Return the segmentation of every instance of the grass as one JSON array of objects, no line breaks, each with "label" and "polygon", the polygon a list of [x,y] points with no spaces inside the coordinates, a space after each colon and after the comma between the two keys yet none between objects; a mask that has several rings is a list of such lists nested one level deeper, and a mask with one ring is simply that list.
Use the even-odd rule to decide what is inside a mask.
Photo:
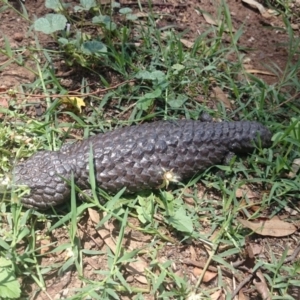
[{"label": "grass", "polygon": [[[243,32],[241,28],[234,32],[229,9],[225,2],[219,7],[219,16],[224,16],[218,27],[213,27],[199,36],[191,48],[184,47],[180,35],[171,29],[156,29],[154,8],[143,8],[150,12],[144,20],[135,19],[134,12],[125,9],[96,6],[87,10],[89,1],[81,1],[81,12],[70,14],[67,8],[59,8],[57,13],[73,23],[70,33],[54,31],[50,34],[58,47],[51,51],[39,41],[39,36],[34,30],[35,46],[27,49],[36,65],[33,71],[36,75],[35,81],[8,92],[11,109],[1,108],[2,120],[0,127],[1,175],[8,174],[16,160],[31,155],[41,149],[58,150],[64,142],[115,128],[152,120],[185,118],[196,119],[205,111],[217,119],[231,120],[235,118],[257,120],[270,127],[274,134],[271,149],[258,149],[246,158],[237,158],[228,166],[217,166],[224,172],[225,177],[210,169],[185,183],[181,183],[172,190],[128,196],[124,196],[122,191],[113,196],[98,191],[95,185],[95,174],[90,173],[92,193],[85,195],[86,202],[76,202],[76,188],[73,181],[71,202],[50,212],[41,212],[23,208],[17,203],[18,195],[4,195],[1,204],[0,250],[1,256],[0,294],[9,299],[27,297],[29,286],[35,282],[33,294],[43,290],[50,298],[49,275],[62,275],[72,271],[75,290],[67,295],[67,299],[119,299],[125,295],[137,299],[146,299],[148,295],[154,295],[159,299],[187,299],[193,295],[201,295],[202,299],[210,299],[220,291],[227,300],[233,297],[233,288],[227,284],[232,278],[239,283],[250,273],[252,280],[257,271],[262,272],[272,299],[294,299],[289,289],[299,286],[299,261],[284,262],[291,254],[286,246],[296,249],[296,234],[282,238],[285,244],[281,245],[281,238],[257,236],[238,222],[237,217],[258,220],[284,214],[284,209],[289,206],[295,210],[298,219],[297,194],[300,188],[299,174],[288,176],[293,160],[299,157],[300,136],[298,95],[299,91],[299,62],[293,62],[298,53],[299,41],[286,18],[285,22],[288,39],[288,62],[284,71],[275,65],[269,67],[278,77],[278,83],[269,85],[258,77],[247,75],[242,62],[244,57],[238,41]],[[54,63],[63,59],[79,73],[80,90],[72,91],[62,85],[53,67]],[[0,71],[13,62],[23,66],[25,59],[23,51],[12,49],[7,38],[0,53],[7,56],[7,65],[0,65]],[[184,253],[193,250],[203,269],[216,274],[215,280],[209,284],[205,278],[207,271],[197,276],[191,274],[199,265],[187,268],[188,263]],[[45,112],[39,119],[27,111],[27,95],[36,95],[44,101]],[[219,87],[234,103],[229,111],[222,101],[211,101],[213,87]],[[250,258],[249,241],[263,248],[268,246],[268,258],[260,257]],[[250,197],[237,197],[237,191],[245,186],[260,194],[260,203],[254,203]],[[252,267],[246,272],[234,265],[235,261],[247,258]],[[250,293],[253,298],[264,293],[252,283]],[[89,112],[81,112],[78,101],[84,99]],[[29,19],[25,5],[20,16]],[[106,17],[93,23],[93,18],[100,16]],[[296,218],[288,214],[288,220],[293,223]],[[2,1],[8,9],[13,9],[8,2]],[[230,40],[229,44],[222,43],[225,36]],[[58,285],[58,292],[64,289],[64,285]],[[104,240],[108,247],[101,247]],[[66,94],[73,96],[67,101]]]}]

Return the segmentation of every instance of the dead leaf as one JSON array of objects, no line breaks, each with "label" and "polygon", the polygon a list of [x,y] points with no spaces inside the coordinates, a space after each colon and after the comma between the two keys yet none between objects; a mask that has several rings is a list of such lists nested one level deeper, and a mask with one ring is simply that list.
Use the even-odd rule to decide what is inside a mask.
[{"label": "dead leaf", "polygon": [[284,210],[290,214],[290,215],[294,216],[298,214],[298,211],[286,206],[285,205]]},{"label": "dead leaf", "polygon": [[141,258],[138,258],[136,261],[126,264],[126,270],[138,281],[143,284],[147,284],[148,282],[148,281],[145,275],[145,269],[149,267],[148,263]]},{"label": "dead leaf", "polygon": [[260,14],[266,19],[269,19],[273,17],[268,11],[266,11]]},{"label": "dead leaf", "polygon": [[6,98],[0,98],[0,107],[8,108],[9,107],[8,102]]},{"label": "dead leaf", "polygon": [[263,247],[259,244],[255,243],[249,243],[248,246],[248,250],[251,249],[251,254],[252,252],[253,257],[258,255],[263,252],[262,251]]},{"label": "dead leaf", "polygon": [[215,21],[210,14],[203,12],[202,14],[205,20],[208,24],[218,26],[218,22]]},{"label": "dead leaf", "polygon": [[274,217],[270,220],[260,220],[256,222],[246,220],[239,218],[236,219],[245,227],[249,228],[256,233],[265,236],[270,236],[281,237],[290,235],[294,233],[297,229],[293,224],[285,222],[275,217]]},{"label": "dead leaf", "polygon": [[49,239],[42,239],[38,242],[40,242],[40,254],[42,254],[43,255],[51,250],[51,241],[50,243]]},{"label": "dead leaf", "polygon": [[216,300],[220,299],[220,295],[221,296],[223,291],[222,290],[222,289],[219,290],[210,295],[210,299],[212,300]]},{"label": "dead leaf", "polygon": [[184,191],[184,193],[183,197],[185,198],[183,198],[186,204],[187,203],[189,205],[190,205],[194,206],[195,204],[195,200],[191,197],[188,195],[193,195],[193,191],[191,189],[187,188]]},{"label": "dead leaf", "polygon": [[181,43],[186,47],[189,48],[193,48],[194,44],[194,42],[192,42],[186,39],[180,39]]},{"label": "dead leaf", "polygon": [[[222,24],[222,21],[218,20],[216,20],[208,13],[203,11],[201,12],[204,18],[207,23],[214,26],[218,26]],[[230,31],[234,32],[236,31],[232,26],[232,30],[230,30],[227,28],[225,28],[225,32],[229,32]]]},{"label": "dead leaf", "polygon": [[296,158],[296,160],[295,158],[292,164],[291,169],[291,170],[288,175],[288,178],[295,178],[300,167],[300,158]]},{"label": "dead leaf", "polygon": [[[125,265],[127,271],[132,275],[133,275],[136,280],[143,284],[147,284],[148,283],[147,279],[145,275],[145,270],[148,266],[148,265],[143,259],[139,258],[135,261],[129,263]],[[97,230],[98,233],[103,240],[106,245],[110,248],[113,253],[116,253],[116,245],[115,240],[110,236],[113,228],[109,227],[114,225],[106,223],[102,226],[102,227]],[[95,210],[90,208],[88,209],[90,217],[93,223],[98,224],[100,220],[100,218],[99,213]],[[103,217],[107,214],[103,213]]]},{"label": "dead leaf", "polygon": [[249,298],[243,293],[242,288],[239,292],[238,296],[238,300],[248,300]]},{"label": "dead leaf", "polygon": [[[215,278],[217,275],[218,274],[213,272],[207,271],[206,271],[203,278],[203,282],[208,282]],[[203,269],[195,267],[193,271],[194,276],[197,277],[201,276],[202,272],[203,274]]]},{"label": "dead leaf", "polygon": [[100,218],[99,213],[95,210],[90,208],[88,209],[89,215],[93,223],[98,224],[100,220]]},{"label": "dead leaf", "polygon": [[270,72],[256,69],[246,69],[247,73],[254,74],[259,74],[273,76],[275,77],[276,75]]},{"label": "dead leaf", "polygon": [[149,17],[149,13],[145,12],[135,12],[134,15],[138,18],[148,18]]},{"label": "dead leaf", "polygon": [[7,91],[9,89],[5,86],[0,86],[0,92],[3,93]]},{"label": "dead leaf", "polygon": [[[110,226],[107,222],[100,228],[96,230],[104,242],[110,249],[114,254],[116,251],[116,244],[114,240],[113,238],[112,240],[111,234],[112,228],[110,228]],[[100,218],[99,213],[95,210],[90,208],[88,209],[90,217],[93,223],[98,224],[100,220]],[[105,216],[105,212],[104,211],[103,216]]]},{"label": "dead leaf", "polygon": [[269,14],[275,16],[279,16],[280,14],[280,12],[276,10],[272,9],[269,9],[267,10]]},{"label": "dead leaf", "polygon": [[82,111],[82,107],[85,107],[86,105],[83,99],[84,98],[78,97],[72,97],[64,96],[66,97],[62,97],[60,101],[61,101],[61,103],[68,105],[66,106],[71,106],[77,109],[79,112],[80,114]]},{"label": "dead leaf", "polygon": [[242,0],[242,2],[246,3],[253,8],[254,8],[258,9],[261,14],[262,15],[268,12],[267,11],[266,9],[265,9],[263,5],[258,2],[254,0]]},{"label": "dead leaf", "polygon": [[217,86],[212,88],[214,95],[215,99],[218,100],[218,101],[223,103],[226,108],[232,109],[232,107],[231,103],[228,99],[226,94],[224,93],[222,89]]},{"label": "dead leaf", "polygon": [[255,279],[254,278],[253,282],[257,290],[260,294],[262,299],[267,300],[271,300],[272,298],[265,279],[263,275],[260,270],[256,272],[257,277],[261,280],[259,281]]},{"label": "dead leaf", "polygon": [[190,259],[192,260],[196,260],[197,259],[197,255],[194,247],[192,245],[188,248],[190,248]]},{"label": "dead leaf", "polygon": [[257,198],[259,196],[256,193],[249,189],[249,187],[245,185],[242,186],[236,190],[236,197],[239,198],[243,198],[247,197],[249,199],[253,198]]},{"label": "dead leaf", "polygon": [[[7,99],[3,98],[0,98],[0,109],[3,108],[8,108],[9,106]],[[0,113],[0,117],[1,117],[4,115]]]}]

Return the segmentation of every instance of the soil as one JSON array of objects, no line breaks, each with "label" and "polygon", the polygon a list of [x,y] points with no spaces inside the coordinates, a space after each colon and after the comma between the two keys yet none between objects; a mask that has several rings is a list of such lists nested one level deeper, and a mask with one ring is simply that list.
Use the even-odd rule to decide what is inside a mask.
[{"label": "soil", "polygon": [[[239,46],[244,48],[244,60],[247,67],[269,84],[274,84],[280,79],[269,67],[276,64],[283,73],[288,57],[288,37],[284,28],[280,15],[274,15],[270,13],[263,15],[256,9],[241,1],[235,0],[227,0],[235,30],[243,27],[243,32],[239,41]],[[8,57],[0,54],[0,92],[7,91],[11,88],[18,89],[21,84],[32,83],[37,76],[31,70],[36,71],[36,63],[27,48],[37,47],[36,43],[31,34],[30,24],[11,9],[6,9],[0,13],[1,17],[0,28],[0,47],[5,49],[5,38],[13,48],[25,54],[25,61],[21,64],[11,63]],[[157,22],[157,26],[161,28],[171,25],[181,33],[186,32],[183,37],[187,41],[193,41],[208,28],[213,26],[208,19],[204,17],[201,11],[207,11],[212,17],[212,22],[217,22],[217,2],[209,1],[187,0],[183,1],[170,0],[166,1],[153,1],[153,11],[162,16]],[[161,249],[157,255],[157,261],[162,263],[167,260],[174,260],[173,270],[192,285],[196,284],[200,271],[207,259],[207,252],[202,243],[198,242],[180,244],[176,237],[169,236],[174,243],[170,243],[168,247]],[[47,291],[40,291],[36,283],[24,278],[22,285],[23,293],[27,294],[30,299],[63,299],[73,295],[73,290],[84,285],[77,272],[73,269],[68,269],[62,275],[49,271],[44,277]],[[96,229],[95,225],[99,217],[98,212],[89,209],[89,213],[80,219],[79,228],[80,242],[83,249],[88,250],[107,251],[107,247],[116,252],[115,244],[119,231],[118,224],[108,224],[106,228]],[[123,267],[127,282],[144,290],[145,299],[156,299],[153,295],[147,292],[148,287],[143,272],[147,265],[147,252],[152,237],[129,228],[125,232],[124,245],[127,249],[145,248],[145,254],[140,256],[138,263]],[[68,242],[67,228],[62,227],[49,233],[44,228],[45,224],[41,223],[41,233],[38,238],[42,246],[41,254],[51,250],[51,246],[46,246],[50,243],[55,243],[55,246]],[[103,277],[94,272],[98,270],[107,270],[107,258],[92,255],[84,257],[83,273],[84,277],[97,282]],[[286,245],[290,245],[290,255],[296,247],[296,242],[293,238],[277,239],[262,239],[258,238],[254,241],[260,246],[261,255],[268,256],[266,248],[271,247],[278,256],[284,251]],[[81,86],[81,78],[71,67],[67,67],[62,61],[57,61],[55,71],[61,79],[61,83],[67,88],[74,90]],[[25,7],[31,20],[35,17],[40,17],[52,11],[45,8],[44,0],[26,0]],[[66,250],[59,253],[52,253],[42,256],[39,262],[42,267],[63,264],[68,257]],[[50,36],[39,34],[39,42],[44,47],[54,47]],[[135,11],[139,11],[135,1],[121,1],[121,6],[130,7]],[[259,299],[257,295],[245,284],[244,294],[248,295],[249,299]],[[117,75],[110,74],[110,83],[114,85],[120,83]],[[139,226],[137,219],[129,218],[130,222],[134,225]],[[121,299],[132,299],[131,295],[121,294]],[[209,270],[214,274],[219,271],[212,265]],[[232,278],[224,276],[229,285],[232,286]],[[22,8],[17,0],[13,4],[18,9]],[[296,35],[298,35],[298,28],[295,20],[294,26]],[[5,5],[0,0],[0,8]],[[166,289],[172,286],[171,280]],[[93,82],[92,74],[89,81]],[[211,282],[207,286],[214,286]],[[27,113],[32,114],[32,110]],[[38,113],[35,109],[34,114]]]}]

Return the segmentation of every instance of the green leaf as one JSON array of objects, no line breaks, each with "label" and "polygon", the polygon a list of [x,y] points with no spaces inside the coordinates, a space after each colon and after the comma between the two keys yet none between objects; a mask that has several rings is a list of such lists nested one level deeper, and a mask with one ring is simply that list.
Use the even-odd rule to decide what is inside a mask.
[{"label": "green leaf", "polygon": [[107,288],[106,287],[105,292],[110,295],[113,299],[120,299],[118,295],[115,290],[114,290],[110,288]]},{"label": "green leaf", "polygon": [[61,44],[63,46],[67,45],[68,43],[69,45],[69,40],[65,38],[62,38],[62,37],[58,39],[59,44]]},{"label": "green leaf", "polygon": [[142,97],[138,100],[137,105],[138,108],[145,111],[153,104],[154,99],[160,96],[162,92],[161,89],[158,88],[152,92],[148,93],[147,93]]},{"label": "green leaf", "polygon": [[153,207],[152,195],[150,200],[150,197],[145,198],[140,196],[138,196],[138,201],[140,205],[140,206],[137,207],[136,210],[138,214],[138,218],[143,224],[150,223],[152,219]]},{"label": "green leaf", "polygon": [[1,247],[6,250],[8,250],[10,248],[9,244],[7,244],[1,237],[0,240],[0,247]]},{"label": "green leaf", "polygon": [[140,99],[137,103],[137,108],[141,110],[147,111],[150,106],[152,106],[154,101],[152,100],[154,99]]},{"label": "green leaf", "polygon": [[161,96],[161,92],[163,92],[158,88],[156,89],[152,92],[148,93],[145,94],[143,98],[150,99],[156,98],[160,96]]},{"label": "green leaf", "polygon": [[96,1],[94,0],[80,0],[80,3],[82,7],[86,10],[90,10],[92,8],[97,6]]},{"label": "green leaf", "polygon": [[93,40],[94,41],[88,41],[83,43],[81,47],[82,52],[87,55],[100,54],[100,53],[102,54],[107,52],[107,48],[106,45],[101,42]]},{"label": "green leaf", "polygon": [[120,3],[116,2],[112,2],[111,5],[112,8],[120,8],[121,4],[120,6]]},{"label": "green leaf", "polygon": [[102,24],[106,26],[104,27],[108,30],[112,31],[116,30],[117,26],[114,22],[112,22],[110,17],[106,15],[100,15],[102,16],[97,16],[93,17],[92,22],[94,24]]},{"label": "green leaf", "polygon": [[137,73],[135,77],[138,79],[151,80],[153,81],[156,80],[160,82],[166,79],[166,75],[161,71],[157,71],[157,70],[151,72],[144,70],[142,70]]},{"label": "green leaf", "polygon": [[81,6],[75,6],[74,9],[75,12],[85,11],[89,11],[92,8],[97,6],[96,2],[94,1],[96,0],[80,0],[80,2]]},{"label": "green leaf", "polygon": [[175,64],[171,67],[174,71],[173,74],[176,75],[182,70],[185,69],[185,66],[184,66],[180,64]]},{"label": "green leaf", "polygon": [[138,19],[138,17],[134,14],[127,14],[126,17],[127,20],[133,21]]},{"label": "green leaf", "polygon": [[12,262],[9,260],[2,257],[0,257],[0,291],[1,299],[9,298],[10,299],[19,299],[21,294],[20,285],[13,272],[12,266]]},{"label": "green leaf", "polygon": [[127,14],[132,13],[132,9],[131,9],[127,7],[123,8],[122,7],[119,11],[120,14]]},{"label": "green leaf", "polygon": [[67,20],[65,16],[58,14],[47,14],[46,16],[38,19],[34,22],[34,28],[36,31],[40,31],[46,34],[50,34],[57,31],[64,30],[65,27],[67,23]]},{"label": "green leaf", "polygon": [[165,279],[166,275],[167,275],[166,270],[161,270],[161,272],[159,276],[158,275],[158,279],[157,277],[153,286],[153,293],[155,293],[162,285]]},{"label": "green leaf", "polygon": [[99,23],[106,24],[104,23],[109,23],[111,22],[111,18],[109,16],[105,15],[99,15],[101,16],[96,16],[92,18],[92,22],[95,24]]},{"label": "green leaf", "polygon": [[57,12],[60,11],[62,11],[64,8],[64,3],[63,3],[59,0],[46,0],[45,2],[45,6],[48,8],[53,10]]},{"label": "green leaf", "polygon": [[168,102],[166,103],[168,103],[170,107],[175,108],[181,108],[183,105],[188,99],[189,98],[185,95],[181,94],[179,94],[176,99],[168,100]]},{"label": "green leaf", "polygon": [[171,225],[176,229],[179,231],[191,234],[193,230],[193,226],[192,219],[186,215],[186,212],[184,208],[182,207],[181,207],[175,212],[174,216],[170,217],[168,220],[170,225]]}]

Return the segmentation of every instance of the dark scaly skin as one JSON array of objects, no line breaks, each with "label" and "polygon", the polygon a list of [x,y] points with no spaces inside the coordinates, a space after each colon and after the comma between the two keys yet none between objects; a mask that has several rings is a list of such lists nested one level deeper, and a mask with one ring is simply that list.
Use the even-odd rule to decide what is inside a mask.
[{"label": "dark scaly skin", "polygon": [[30,195],[23,197],[22,202],[25,206],[43,209],[63,203],[70,198],[70,187],[62,178],[69,180],[73,171],[75,182],[80,189],[89,189],[89,154],[92,146],[93,152],[95,172],[98,186],[108,192],[115,193],[126,186],[126,192],[135,192],[146,189],[157,188],[163,184],[165,173],[171,171],[181,180],[189,178],[213,165],[221,163],[228,154],[248,153],[254,150],[254,144],[259,139],[262,147],[269,147],[271,143],[271,134],[269,130],[259,123],[246,121],[238,122],[222,122],[218,123],[187,120],[163,121],[121,128],[104,134],[98,134],[80,142],[75,143],[58,151],[42,151],[37,153],[30,158],[16,166],[14,170],[15,183],[30,186]]}]

